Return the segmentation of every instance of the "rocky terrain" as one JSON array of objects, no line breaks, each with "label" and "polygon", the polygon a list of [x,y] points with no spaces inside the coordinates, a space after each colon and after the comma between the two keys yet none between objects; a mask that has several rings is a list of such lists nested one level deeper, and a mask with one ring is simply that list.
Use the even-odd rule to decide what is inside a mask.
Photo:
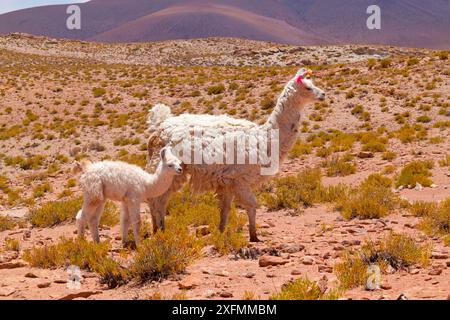
[{"label": "rocky terrain", "polygon": [[[289,292],[285,284],[292,280],[306,279],[318,287],[318,293],[308,289],[305,297],[352,299],[448,299],[450,293],[449,210],[450,184],[450,157],[449,128],[450,74],[448,52],[375,46],[334,46],[300,47],[253,41],[217,38],[134,44],[99,44],[14,34],[0,37],[0,256],[0,299],[268,299]],[[313,68],[315,84],[327,91],[327,100],[305,109],[299,141],[276,179],[259,191],[261,203],[257,218],[261,243],[247,244],[246,217],[238,207],[227,239],[216,238],[215,220],[189,222],[199,212],[208,216],[217,215],[215,204],[207,200],[189,200],[187,210],[176,197],[170,208],[168,238],[177,224],[188,234],[198,253],[181,271],[142,281],[135,277],[116,286],[105,281],[105,269],[81,265],[80,288],[70,289],[67,267],[74,261],[50,250],[64,239],[76,238],[74,216],[80,205],[78,179],[72,172],[74,161],[86,157],[92,160],[117,159],[144,166],[146,161],[146,117],[148,109],[159,101],[171,106],[175,112],[225,114],[258,122],[265,121],[284,85],[302,64]],[[135,269],[140,252],[122,248],[116,208],[111,204],[110,219],[101,229],[101,241],[108,244],[104,254],[118,265],[117,270]],[[381,190],[382,200],[373,192],[375,207],[359,208],[346,188],[358,195],[373,173],[390,181]],[[369,290],[361,279],[347,279],[356,269],[365,273],[366,259],[375,259],[382,271],[379,289]],[[290,182],[294,193],[286,195],[283,187],[289,177],[320,167],[321,176],[305,186],[302,178]],[[347,264],[349,252],[366,254],[361,270]],[[147,227],[152,223],[144,204],[141,209]],[[320,195],[301,194],[304,188]],[[85,249],[73,249],[78,255],[83,256]],[[186,211],[187,221],[177,215]],[[115,272],[109,279],[120,279]]]}]

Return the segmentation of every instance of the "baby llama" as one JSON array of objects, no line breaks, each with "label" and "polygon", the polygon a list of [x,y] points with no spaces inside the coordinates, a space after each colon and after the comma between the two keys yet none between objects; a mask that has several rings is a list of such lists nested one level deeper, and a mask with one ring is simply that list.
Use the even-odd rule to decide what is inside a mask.
[{"label": "baby llama", "polygon": [[122,242],[126,247],[129,227],[132,226],[136,245],[140,242],[139,232],[141,223],[140,216],[140,204],[149,199],[161,196],[168,190],[172,183],[174,176],[181,175],[183,171],[181,161],[174,156],[170,147],[164,147],[160,153],[160,161],[154,174],[149,174],[137,166],[122,162],[104,161],[93,163],[86,161],[76,162],[75,172],[82,172],[80,183],[84,196],[82,209],[78,213],[76,218],[79,237],[83,237],[86,225],[89,227],[93,240],[98,243],[100,241],[98,228],[101,215],[107,199],[121,202],[121,213],[120,217],[122,234]]}]

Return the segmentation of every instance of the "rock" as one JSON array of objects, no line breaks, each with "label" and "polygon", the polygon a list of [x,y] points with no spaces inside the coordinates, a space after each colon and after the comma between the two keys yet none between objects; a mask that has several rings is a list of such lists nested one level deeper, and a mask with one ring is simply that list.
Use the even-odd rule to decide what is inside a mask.
[{"label": "rock", "polygon": [[397,299],[395,300],[408,300],[408,299],[405,294],[401,293]]},{"label": "rock", "polygon": [[450,267],[450,261],[446,261],[446,266],[449,267]]},{"label": "rock", "polygon": [[291,275],[301,275],[302,274],[300,270],[295,269],[291,271]]},{"label": "rock", "polygon": [[418,269],[412,269],[408,271],[410,272],[409,273],[413,275],[417,274],[421,271]]},{"label": "rock", "polygon": [[229,272],[225,271],[227,270],[221,270],[223,271],[218,271],[213,274],[215,275],[223,277],[228,277],[230,276]]},{"label": "rock", "polygon": [[333,268],[331,266],[323,265],[319,265],[318,267],[318,271],[321,273],[331,273],[333,272]]},{"label": "rock", "polygon": [[442,274],[442,269],[435,269],[431,270],[428,274],[428,275],[437,276]]},{"label": "rock", "polygon": [[361,152],[357,154],[358,158],[364,159],[373,158],[374,156],[374,154],[369,152]]},{"label": "rock", "polygon": [[448,255],[444,253],[436,252],[432,252],[431,258],[434,259],[447,259],[448,257]]},{"label": "rock", "polygon": [[198,279],[192,276],[188,276],[178,282],[179,289],[190,290],[200,285],[201,283]]},{"label": "rock", "polygon": [[201,270],[203,274],[211,274],[211,271],[209,269],[203,268]]},{"label": "rock", "polygon": [[216,292],[213,290],[207,290],[204,295],[206,299],[207,298],[211,298],[215,296],[216,296]]},{"label": "rock", "polygon": [[40,283],[36,286],[41,289],[43,288],[47,288],[51,286],[51,283],[49,282],[43,282],[45,283]]},{"label": "rock", "polygon": [[333,250],[338,251],[344,250],[344,247],[341,245],[335,245],[333,248]]},{"label": "rock", "polygon": [[394,274],[396,272],[395,268],[394,268],[390,265],[389,264],[386,268],[386,273],[390,274]]},{"label": "rock", "polygon": [[61,279],[54,280],[54,283],[59,284],[66,284],[67,282],[67,280],[62,279]]},{"label": "rock", "polygon": [[392,289],[392,286],[386,282],[382,282],[384,283],[381,283],[380,288],[384,290],[388,290]]},{"label": "rock", "polygon": [[25,277],[28,278],[38,278],[38,276],[30,272],[29,272],[25,274]]},{"label": "rock", "polygon": [[245,274],[244,277],[248,278],[252,278],[257,274],[253,272],[249,272]]},{"label": "rock", "polygon": [[263,229],[266,229],[272,227],[267,223],[262,223],[259,227]]},{"label": "rock", "polygon": [[17,291],[16,289],[12,288],[6,288],[8,287],[4,288],[0,287],[0,297],[7,297],[11,295]]},{"label": "rock", "polygon": [[423,186],[419,183],[417,182],[415,187],[413,188],[418,191],[419,191],[423,190]]},{"label": "rock", "polygon": [[285,260],[279,257],[267,255],[264,255],[260,257],[259,261],[259,265],[260,267],[275,266],[287,264],[290,261],[286,260]]},{"label": "rock", "polygon": [[0,269],[10,269],[21,268],[26,266],[26,264],[22,262],[7,262],[5,263],[1,263],[0,265]]},{"label": "rock", "polygon": [[296,253],[301,251],[305,249],[305,246],[304,246],[300,244],[293,244],[291,245],[283,245],[281,246],[281,250],[286,253]]},{"label": "rock", "polygon": [[310,256],[304,256],[301,260],[301,262],[305,265],[310,265],[314,264],[314,258]]},{"label": "rock", "polygon": [[277,276],[273,273],[269,273],[265,275],[267,276],[265,277],[270,278],[274,278]]},{"label": "rock", "polygon": [[224,291],[220,293],[220,297],[225,298],[232,298],[233,296],[234,295],[230,292]]},{"label": "rock", "polygon": [[86,291],[84,292],[80,292],[66,295],[59,298],[56,300],[72,300],[80,298],[85,298],[85,299],[93,295],[101,294],[103,292],[99,291]]},{"label": "rock", "polygon": [[439,186],[435,184],[431,184],[430,187],[432,188],[436,188]]},{"label": "rock", "polygon": [[207,235],[210,234],[210,230],[208,225],[203,225],[196,228],[196,233],[197,237],[202,237]]}]

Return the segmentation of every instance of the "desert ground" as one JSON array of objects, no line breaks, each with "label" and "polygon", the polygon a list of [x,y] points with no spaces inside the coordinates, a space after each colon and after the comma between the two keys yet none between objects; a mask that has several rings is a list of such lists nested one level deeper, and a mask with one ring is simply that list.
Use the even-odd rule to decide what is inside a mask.
[{"label": "desert ground", "polygon": [[[0,299],[450,299],[450,65],[447,51],[375,46],[334,46],[300,47],[261,42],[218,38],[121,45],[58,40],[21,34],[0,36]],[[75,214],[81,208],[79,176],[72,173],[74,162],[84,158],[92,160],[112,159],[125,161],[144,167],[147,160],[147,112],[155,103],[162,102],[170,106],[174,113],[224,114],[261,123],[266,120],[284,86],[302,65],[312,68],[314,83],[328,94],[326,100],[305,108],[299,140],[277,176],[257,191],[261,206],[257,215],[259,243],[248,243],[247,219],[243,210],[235,207],[226,234],[217,233],[218,207],[212,195],[193,195],[186,189],[170,201],[166,232],[152,236],[150,216],[146,205],[142,204],[143,233],[150,236],[142,249],[122,248],[117,204],[109,203],[102,222],[100,245],[76,240]],[[381,279],[378,288],[367,288],[368,268],[371,264],[380,268]],[[82,269],[78,288],[72,288],[67,268],[73,264]]]}]

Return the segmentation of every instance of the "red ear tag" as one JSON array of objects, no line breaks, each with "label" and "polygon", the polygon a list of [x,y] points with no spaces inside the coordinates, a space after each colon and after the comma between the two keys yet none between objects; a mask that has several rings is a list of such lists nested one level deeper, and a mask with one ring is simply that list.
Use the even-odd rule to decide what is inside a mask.
[{"label": "red ear tag", "polygon": [[297,78],[297,81],[295,81],[299,84],[304,85],[302,81],[303,79],[301,75]]}]

